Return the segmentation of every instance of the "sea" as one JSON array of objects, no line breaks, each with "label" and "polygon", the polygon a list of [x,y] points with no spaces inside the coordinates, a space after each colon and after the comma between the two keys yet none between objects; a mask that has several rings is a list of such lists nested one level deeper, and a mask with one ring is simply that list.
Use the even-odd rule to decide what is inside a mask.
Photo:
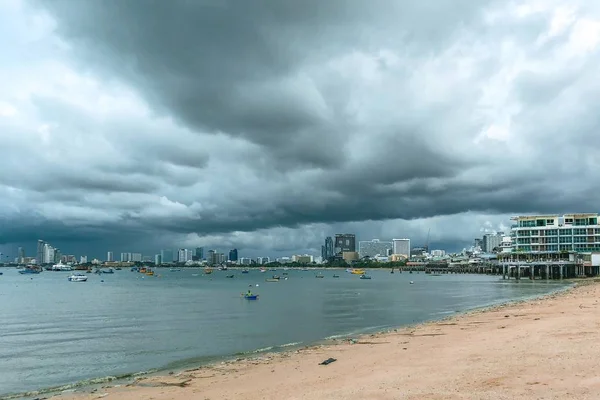
[{"label": "sea", "polygon": [[[535,297],[565,288],[565,284],[555,281],[504,280],[497,276],[457,274],[392,273],[388,270],[369,270],[372,279],[366,280],[342,270],[281,270],[262,273],[255,269],[244,275],[240,270],[215,271],[207,276],[200,268],[185,268],[179,271],[162,268],[156,269],[156,276],[148,276],[125,269],[109,274],[88,274],[88,282],[70,282],[67,278],[73,273],[45,271],[38,275],[21,275],[16,268],[2,268],[0,279],[0,399],[23,397],[27,391],[63,390],[151,372],[171,371],[225,359],[293,348],[329,339],[348,337],[447,317],[457,313],[510,301]],[[249,290],[260,295],[257,301],[246,300],[241,295]],[[282,278],[279,282],[265,282],[275,273]]]}]

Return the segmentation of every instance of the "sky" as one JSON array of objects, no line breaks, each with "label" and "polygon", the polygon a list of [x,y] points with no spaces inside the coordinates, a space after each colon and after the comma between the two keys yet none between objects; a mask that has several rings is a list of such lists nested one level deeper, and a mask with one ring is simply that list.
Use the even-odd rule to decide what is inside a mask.
[{"label": "sky", "polygon": [[460,250],[485,232],[509,230],[510,216],[534,213],[597,212],[599,207],[595,197],[600,175],[600,81],[596,76],[600,58],[600,3],[581,0],[505,1],[369,0],[277,0],[169,0],[0,0],[0,253],[15,255],[19,245],[33,256],[37,239],[44,239],[69,254],[105,257],[105,251],[155,253],[162,248],[197,247],[240,250],[240,256],[317,254],[326,235],[355,232],[359,240],[410,237],[414,245],[424,244],[430,231],[430,247]]}]

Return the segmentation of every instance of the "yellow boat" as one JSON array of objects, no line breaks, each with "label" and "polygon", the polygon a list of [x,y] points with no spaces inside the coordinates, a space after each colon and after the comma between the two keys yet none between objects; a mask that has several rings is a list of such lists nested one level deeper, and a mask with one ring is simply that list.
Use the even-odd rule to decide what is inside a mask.
[{"label": "yellow boat", "polygon": [[360,275],[364,275],[365,273],[366,272],[362,269],[353,269],[351,272],[351,274]]},{"label": "yellow boat", "polygon": [[210,268],[206,268],[204,271],[205,274],[210,274],[214,271]]},{"label": "yellow boat", "polygon": [[148,270],[145,274],[148,276],[152,276],[154,275],[154,271],[150,270]]}]

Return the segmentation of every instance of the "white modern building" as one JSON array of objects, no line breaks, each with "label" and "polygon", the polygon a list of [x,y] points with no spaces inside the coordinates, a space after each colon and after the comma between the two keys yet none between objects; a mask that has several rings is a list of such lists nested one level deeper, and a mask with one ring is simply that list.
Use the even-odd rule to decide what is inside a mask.
[{"label": "white modern building", "polygon": [[392,240],[393,246],[393,254],[396,255],[403,255],[407,257],[408,258],[410,258],[410,239],[394,239]]},{"label": "white modern building", "polygon": [[84,264],[88,262],[87,257],[88,256],[80,256],[80,262],[78,263],[83,264]]},{"label": "white modern building", "polygon": [[131,253],[131,260],[129,261],[136,262],[141,262],[142,260],[142,254],[140,253]]},{"label": "white modern building", "polygon": [[358,252],[361,258],[366,256],[373,258],[377,256],[381,256],[386,257],[392,252],[393,246],[393,242],[381,241],[378,239],[374,239],[370,241],[359,241],[359,248]]},{"label": "white modern building", "polygon": [[582,213],[580,214],[548,215],[520,216],[511,218],[516,223],[511,227],[513,239],[513,248],[515,253],[548,253],[571,252],[600,252],[600,227],[597,213]]},{"label": "white modern building", "polygon": [[109,262],[113,262],[114,260],[114,253],[112,251],[108,251],[107,253],[107,257],[106,261]]},{"label": "white modern building", "polygon": [[178,252],[178,262],[180,263],[184,263],[192,260],[193,253],[191,250],[187,249],[179,249]]}]

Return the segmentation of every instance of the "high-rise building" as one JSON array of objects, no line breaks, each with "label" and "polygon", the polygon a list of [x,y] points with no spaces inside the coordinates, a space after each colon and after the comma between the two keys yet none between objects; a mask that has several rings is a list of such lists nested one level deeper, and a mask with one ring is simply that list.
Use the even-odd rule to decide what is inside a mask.
[{"label": "high-rise building", "polygon": [[120,261],[123,262],[127,262],[131,261],[131,257],[130,259],[131,253],[121,253],[120,256]]},{"label": "high-rise building", "polygon": [[55,250],[52,246],[47,243],[44,243],[43,250],[43,255],[42,259],[44,264],[50,263],[54,263],[55,254]]},{"label": "high-rise building", "polygon": [[334,255],[341,256],[345,252],[356,252],[355,234],[336,234],[335,237],[334,251]]},{"label": "high-rise building", "polygon": [[161,262],[164,264],[169,264],[173,262],[174,260],[173,256],[173,252],[172,250],[164,249],[162,250],[161,251]]},{"label": "high-rise building", "polygon": [[54,253],[54,261],[52,261],[56,263],[60,262],[61,258],[62,258],[62,254],[60,250],[61,249],[55,248]]},{"label": "high-rise building", "polygon": [[178,262],[180,263],[184,263],[192,260],[192,251],[188,249],[179,249],[178,252]]},{"label": "high-rise building", "polygon": [[332,257],[334,256],[334,252],[333,239],[330,237],[326,237],[325,242],[325,243],[321,248],[321,256],[324,261],[328,260]]},{"label": "high-rise building", "polygon": [[130,253],[130,261],[135,262],[141,262],[142,260],[142,254],[140,253]]},{"label": "high-rise building", "polygon": [[213,265],[217,263],[216,254],[215,250],[209,250],[208,253],[207,258],[207,262],[211,265]]},{"label": "high-rise building", "polygon": [[202,260],[204,257],[204,251],[203,247],[196,247],[195,250],[195,255],[197,259],[198,260]]},{"label": "high-rise building", "polygon": [[262,264],[260,265],[268,264],[270,262],[270,258],[268,257],[257,257],[256,262],[257,260],[257,264]]},{"label": "high-rise building", "polygon": [[109,262],[113,262],[114,260],[114,255],[112,251],[108,251],[107,254],[107,260],[105,261]]},{"label": "high-rise building", "polygon": [[80,262],[78,263],[83,264],[87,263],[87,256],[80,256]]},{"label": "high-rise building", "polygon": [[370,241],[359,241],[359,253],[360,257],[367,257],[367,256],[372,258],[379,255],[385,257],[389,255],[389,251],[393,249],[393,242],[380,241],[379,239],[374,239]]},{"label": "high-rise building", "polygon": [[36,263],[39,264],[43,264],[44,262],[44,248],[45,242],[42,240],[38,240],[37,244]]},{"label": "high-rise building", "polygon": [[410,240],[411,239],[394,239],[392,240],[393,246],[393,254],[396,255],[402,255],[408,258],[410,258],[411,253]]},{"label": "high-rise building", "polygon": [[161,265],[162,263],[162,261],[161,254],[156,254],[154,257],[154,263],[157,265]]},{"label": "high-rise building", "polygon": [[237,249],[233,249],[229,251],[229,261],[233,262],[237,262],[238,260],[238,251]]},{"label": "high-rise building", "polygon": [[494,251],[494,249],[499,250],[500,245],[504,236],[502,232],[495,234],[484,234],[482,242],[482,250],[485,252],[490,253]]},{"label": "high-rise building", "polygon": [[18,263],[24,263],[25,257],[25,252],[23,247],[19,247],[18,250]]}]

